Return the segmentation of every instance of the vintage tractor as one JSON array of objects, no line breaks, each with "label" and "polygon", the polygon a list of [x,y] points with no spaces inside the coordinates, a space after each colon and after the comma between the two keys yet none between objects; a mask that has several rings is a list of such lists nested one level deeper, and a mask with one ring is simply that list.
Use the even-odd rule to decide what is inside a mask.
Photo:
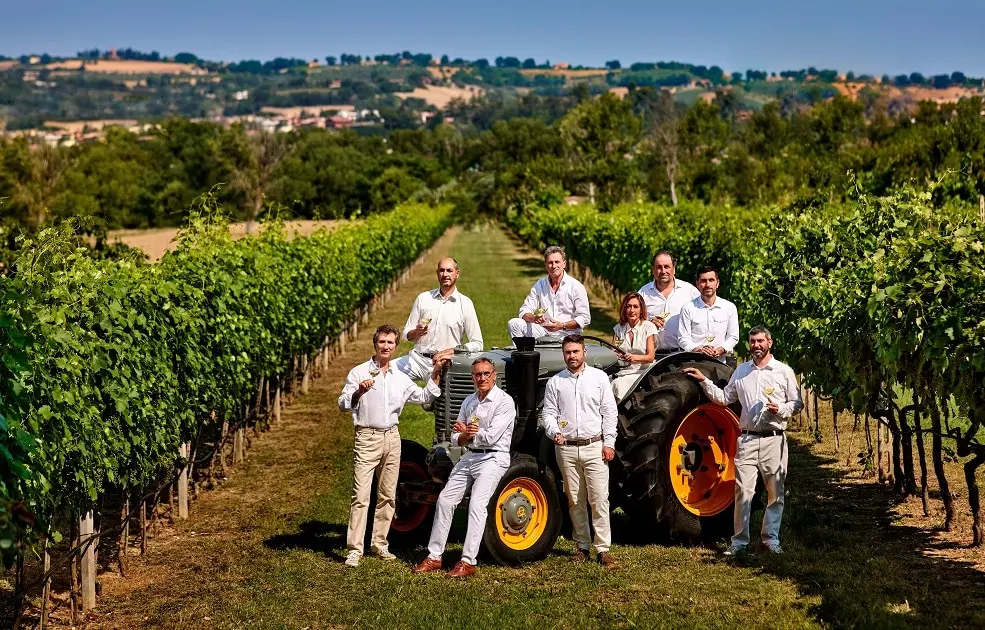
[{"label": "vintage tractor", "polygon": [[[724,388],[733,368],[700,354],[682,352],[661,355],[639,378],[632,391],[618,402],[619,417],[615,459],[610,464],[610,502],[612,509],[622,508],[634,526],[662,541],[711,541],[731,534],[734,481],[733,461],[739,432],[735,410],[708,402],[699,386],[680,372],[682,367],[693,366]],[[497,384],[514,398],[518,411],[511,447],[512,463],[491,499],[483,541],[485,550],[497,563],[512,564],[541,559],[549,553],[567,522],[567,506],[552,444],[538,423],[547,379],[564,368],[560,341],[545,337],[520,348],[494,348],[481,354],[493,360],[497,370]],[[464,399],[474,391],[470,366],[480,353],[457,352],[444,376],[441,397],[434,403],[435,437],[431,450],[409,440],[403,440],[396,513],[391,531],[398,538],[428,535],[436,499],[455,462],[463,455],[466,449],[450,442],[451,430]],[[603,339],[588,337],[586,363],[613,375],[622,366],[614,347]]]}]

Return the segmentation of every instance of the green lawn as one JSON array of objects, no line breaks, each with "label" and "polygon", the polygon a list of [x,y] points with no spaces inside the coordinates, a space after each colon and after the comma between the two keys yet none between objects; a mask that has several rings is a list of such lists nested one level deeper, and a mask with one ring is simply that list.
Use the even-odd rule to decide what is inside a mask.
[{"label": "green lawn", "polygon": [[[868,486],[846,486],[840,474],[796,438],[791,445],[791,469],[783,534],[787,554],[775,558],[756,553],[738,564],[725,563],[715,550],[629,543],[631,525],[621,513],[614,516],[614,554],[622,565],[615,571],[569,563],[570,542],[562,540],[547,561],[514,569],[482,565],[476,578],[456,583],[440,575],[412,576],[409,568],[426,554],[422,546],[394,547],[401,560],[390,564],[370,557],[354,570],[341,564],[351,482],[351,422],[334,406],[346,369],[370,353],[369,335],[363,334],[347,357],[316,382],[311,393],[285,412],[283,423],[258,441],[249,458],[220,491],[208,493],[193,506],[193,518],[151,545],[149,555],[134,564],[126,581],[108,573],[103,578],[103,597],[94,627],[219,628],[632,628],[985,627],[985,607],[980,573],[957,563],[931,559],[919,551],[929,545],[924,537],[888,523],[886,491]],[[449,251],[462,267],[461,289],[475,300],[487,346],[508,344],[505,326],[535,278],[543,273],[538,256],[521,253],[502,231],[489,227],[456,232],[437,249],[432,260],[416,270],[410,283],[370,323],[403,323],[416,292],[435,286],[434,263]],[[417,409],[406,412],[401,424],[402,435],[430,444],[432,419]],[[453,528],[447,563],[456,562],[464,527]],[[597,313],[598,332],[607,331],[610,320]]]}]

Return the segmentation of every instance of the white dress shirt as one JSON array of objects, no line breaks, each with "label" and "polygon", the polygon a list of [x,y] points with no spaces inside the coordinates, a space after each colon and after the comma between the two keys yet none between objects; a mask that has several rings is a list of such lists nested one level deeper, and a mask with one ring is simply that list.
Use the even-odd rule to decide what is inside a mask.
[{"label": "white dress shirt", "polygon": [[665,325],[658,338],[657,349],[680,348],[678,337],[679,323],[679,315],[683,307],[689,302],[700,296],[700,292],[691,283],[675,278],[673,287],[669,295],[665,297],[652,281],[640,288],[639,292],[643,297],[646,306],[647,318],[651,319],[665,312],[669,314],[665,321]]},{"label": "white dress shirt", "polygon": [[613,448],[616,437],[617,410],[616,403],[607,373],[586,364],[578,375],[566,369],[553,376],[546,385],[541,419],[547,435],[552,441],[559,432],[567,439],[585,439],[603,435],[603,446]]},{"label": "white dress shirt", "polygon": [[[478,422],[479,429],[468,446],[477,449],[490,449],[498,452],[509,453],[516,416],[516,408],[512,397],[495,384],[484,399],[480,400],[477,391],[470,395],[463,401],[457,420],[464,423]],[[453,445],[457,445],[460,433],[453,433],[451,439]]]},{"label": "white dress shirt", "polygon": [[556,322],[565,322],[573,320],[578,324],[578,328],[559,331],[551,334],[559,335],[580,334],[582,329],[590,325],[591,319],[589,302],[586,289],[582,283],[567,274],[563,273],[557,292],[552,291],[549,277],[545,276],[535,283],[520,308],[518,316],[522,318],[527,313],[534,314],[537,308],[545,309],[544,317]]},{"label": "white dress shirt", "polygon": [[[701,384],[708,397],[714,402],[725,405],[732,404],[737,400],[741,403],[740,429],[756,431],[786,430],[786,420],[803,407],[798,384],[793,370],[787,365],[772,357],[763,368],[757,368],[752,360],[738,366],[724,390],[716,386],[711,380],[706,378]],[[766,407],[770,399],[778,404],[779,410],[776,415],[770,413]]]},{"label": "white dress shirt", "polygon": [[701,346],[722,347],[727,352],[732,352],[739,340],[739,330],[737,310],[732,302],[716,296],[714,304],[710,306],[700,297],[686,304],[681,310],[679,322],[679,344],[684,351],[691,351]]},{"label": "white dress shirt", "polygon": [[[370,371],[377,368],[375,360],[371,360],[353,367],[348,374],[342,393],[338,400],[339,410],[352,412],[354,426],[381,429],[388,429],[398,424],[400,413],[407,402],[424,404],[440,396],[441,390],[430,378],[425,388],[419,387],[406,375],[395,368],[392,361],[388,370],[373,377]],[[368,379],[375,379],[375,385],[360,397],[355,405],[352,404],[352,395],[357,391],[359,384]]]},{"label": "white dress shirt", "polygon": [[413,305],[403,331],[403,336],[406,340],[408,333],[416,328],[421,319],[430,317],[428,332],[416,340],[414,349],[419,353],[433,353],[463,344],[463,335],[470,339],[465,345],[470,352],[480,352],[483,348],[483,340],[476,312],[472,300],[455,289],[447,298],[442,297],[439,288],[419,294]]}]

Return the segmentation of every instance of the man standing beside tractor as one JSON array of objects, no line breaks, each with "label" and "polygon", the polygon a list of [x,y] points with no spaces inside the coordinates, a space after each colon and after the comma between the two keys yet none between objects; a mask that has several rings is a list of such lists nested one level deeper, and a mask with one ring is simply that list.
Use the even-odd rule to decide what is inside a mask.
[{"label": "man standing beside tractor", "polygon": [[367,517],[374,472],[378,478],[378,496],[372,533],[372,549],[381,559],[391,560],[396,557],[389,552],[387,538],[394,511],[401,451],[401,441],[398,429],[399,416],[407,402],[428,403],[442,393],[438,385],[446,360],[440,358],[434,365],[425,390],[413,383],[408,376],[393,368],[390,360],[399,340],[399,330],[385,323],[375,330],[373,338],[375,354],[370,360],[354,367],[349,373],[338,403],[340,411],[351,411],[355,430],[354,457],[354,482],[348,526],[346,566],[356,567],[362,557]]},{"label": "man standing beside tractor", "polygon": [[457,261],[453,258],[445,258],[438,263],[437,274],[439,285],[437,289],[423,292],[416,298],[403,330],[403,336],[416,345],[409,353],[395,360],[396,368],[414,380],[422,380],[428,377],[435,360],[450,358],[456,346],[462,345],[464,336],[469,340],[464,345],[470,352],[480,352],[483,348],[483,340],[473,301],[457,290],[457,282],[460,272]]},{"label": "man standing beside tractor", "polygon": [[647,314],[660,332],[658,338],[657,351],[670,352],[680,348],[678,337],[679,315],[683,307],[689,302],[700,297],[699,291],[690,283],[676,278],[676,261],[670,251],[662,250],[653,255],[652,270],[653,281],[641,287],[638,292],[644,297]]},{"label": "man standing beside tractor", "polygon": [[569,334],[580,334],[582,330],[590,325],[591,320],[590,307],[586,290],[583,284],[566,273],[566,256],[563,248],[559,246],[549,246],[544,253],[545,267],[547,271],[547,276],[538,280],[531,289],[519,310],[518,317],[511,319],[508,324],[510,338],[553,336],[557,338]]},{"label": "man standing beside tractor", "polygon": [[481,357],[472,362],[472,379],[476,391],[464,400],[453,428],[452,442],[467,448],[467,453],[455,464],[445,485],[439,495],[426,558],[413,571],[415,575],[442,570],[442,557],[456,507],[470,489],[468,524],[461,560],[446,574],[450,577],[468,577],[475,573],[478,554],[486,523],[488,504],[500,481],[510,465],[510,448],[516,415],[516,408],[512,397],[496,385],[496,367],[489,358]]},{"label": "man standing beside tractor", "polygon": [[749,523],[758,474],[762,475],[769,495],[761,531],[762,543],[769,552],[781,553],[779,534],[784,502],[784,484],[787,471],[788,453],[785,435],[786,421],[803,407],[795,374],[790,367],[774,358],[771,352],[773,343],[771,333],[764,327],[756,327],[749,331],[749,343],[752,359],[740,365],[734,372],[723,391],[695,367],[688,367],[681,370],[689,377],[699,382],[708,398],[719,405],[728,405],[737,401],[741,403],[740,434],[735,459],[735,481],[734,534],[726,554],[732,556],[744,552],[749,542]]},{"label": "man standing beside tractor", "polygon": [[697,285],[701,296],[684,305],[680,313],[678,338],[682,350],[701,353],[724,362],[726,354],[732,352],[738,341],[739,329],[737,310],[733,303],[716,295],[720,282],[717,270],[709,266],[700,269],[697,275]]},{"label": "man standing beside tractor", "polygon": [[589,507],[598,562],[607,568],[613,568],[616,563],[609,552],[611,541],[609,503],[609,476],[608,463],[613,459],[617,425],[616,403],[607,374],[602,370],[586,365],[584,339],[579,335],[569,335],[562,341],[562,352],[567,369],[557,373],[547,383],[544,396],[542,417],[546,436],[554,441],[557,460],[561,472],[573,528],[573,537],[577,547],[571,560],[582,563],[588,559],[590,542]]}]

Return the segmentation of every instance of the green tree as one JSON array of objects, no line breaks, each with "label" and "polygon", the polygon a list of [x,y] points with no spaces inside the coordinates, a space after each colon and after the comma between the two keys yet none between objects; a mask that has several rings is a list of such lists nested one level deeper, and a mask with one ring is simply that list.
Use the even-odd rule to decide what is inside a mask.
[{"label": "green tree", "polygon": [[242,193],[244,198],[244,208],[246,216],[246,232],[251,233],[255,230],[257,218],[263,206],[265,195],[272,183],[277,167],[286,154],[290,152],[292,146],[280,134],[264,132],[260,129],[247,129],[240,128],[245,144],[241,159],[232,172],[231,185],[233,189]]},{"label": "green tree", "polygon": [[633,114],[630,104],[611,93],[606,92],[597,99],[587,100],[569,112],[560,122],[558,128],[567,150],[568,161],[577,177],[585,184],[590,198],[597,198],[600,208],[607,209],[628,197],[633,185],[635,171],[632,160],[642,133],[641,121]]}]

